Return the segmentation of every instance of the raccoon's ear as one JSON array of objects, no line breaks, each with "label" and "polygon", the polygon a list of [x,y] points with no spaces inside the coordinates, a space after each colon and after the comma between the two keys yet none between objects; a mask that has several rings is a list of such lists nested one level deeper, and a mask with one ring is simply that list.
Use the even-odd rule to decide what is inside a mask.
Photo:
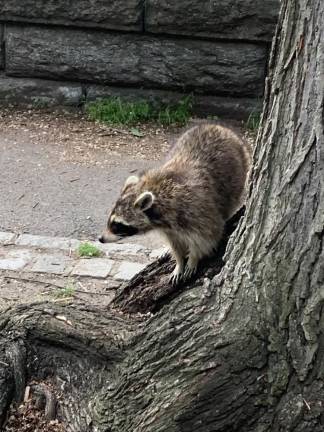
[{"label": "raccoon's ear", "polygon": [[144,191],[146,192],[141,193],[134,203],[134,207],[139,209],[143,211],[145,211],[151,208],[155,200],[155,197],[153,193],[148,191]]},{"label": "raccoon's ear", "polygon": [[123,189],[124,190],[129,186],[138,183],[139,179],[139,177],[134,175],[133,175],[129,177],[128,177],[125,182]]}]

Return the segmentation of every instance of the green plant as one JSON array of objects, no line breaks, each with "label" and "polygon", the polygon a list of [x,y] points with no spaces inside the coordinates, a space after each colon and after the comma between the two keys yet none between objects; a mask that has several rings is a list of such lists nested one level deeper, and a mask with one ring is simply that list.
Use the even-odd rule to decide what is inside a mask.
[{"label": "green plant", "polygon": [[123,124],[127,125],[148,120],[151,116],[151,109],[148,103],[140,101],[138,102],[126,102],[117,97],[111,97],[113,98],[101,99],[86,105],[86,111],[91,119],[113,124]]},{"label": "green plant", "polygon": [[251,112],[246,122],[246,128],[254,132],[256,132],[258,129],[260,125],[261,115],[259,112]]},{"label": "green plant", "polygon": [[33,108],[38,109],[47,108],[50,106],[50,102],[49,98],[45,97],[34,97],[32,100],[32,104]]},{"label": "green plant", "polygon": [[66,286],[62,288],[58,288],[53,292],[53,296],[56,298],[66,298],[73,297],[75,293],[75,288],[73,282],[68,282]]},{"label": "green plant", "polygon": [[162,107],[158,112],[157,117],[159,122],[164,125],[169,125],[176,124],[183,125],[187,123],[190,117],[192,109],[193,100],[192,96],[187,96],[174,105]]},{"label": "green plant", "polygon": [[186,124],[190,118],[192,105],[192,97],[188,96],[173,105],[164,105],[156,108],[151,104],[145,101],[141,101],[131,102],[123,100],[118,97],[112,97],[104,99],[100,99],[85,105],[85,109],[90,119],[99,121],[110,124],[125,125],[132,125],[152,121],[157,121],[163,125],[180,124]]},{"label": "green plant", "polygon": [[78,248],[78,255],[81,257],[98,257],[101,255],[101,251],[94,245],[86,242],[84,243],[82,243]]}]

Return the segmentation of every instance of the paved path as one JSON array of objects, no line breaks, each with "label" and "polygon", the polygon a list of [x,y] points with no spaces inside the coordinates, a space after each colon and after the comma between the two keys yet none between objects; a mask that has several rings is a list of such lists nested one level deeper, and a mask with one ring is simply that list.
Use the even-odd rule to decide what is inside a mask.
[{"label": "paved path", "polygon": [[152,165],[153,161],[133,160],[126,157],[122,160],[115,160],[111,157],[106,164],[99,166],[78,164],[60,159],[58,149],[45,143],[34,143],[22,133],[17,139],[0,131],[0,167],[1,171],[0,192],[0,229],[21,232],[54,236],[82,237],[95,239],[100,233],[106,223],[107,213],[118,195],[123,183],[130,173]]},{"label": "paved path", "polygon": [[[78,240],[61,237],[54,237],[25,234],[18,235],[10,232],[0,232],[0,308],[17,301],[25,301],[39,299],[39,293],[43,291],[38,287],[55,287],[55,295],[60,296],[60,287],[63,293],[67,286],[78,287],[77,294],[92,294],[87,300],[91,303],[103,303],[108,304],[114,296],[115,290],[123,283],[128,281],[144,268],[149,263],[163,253],[164,248],[153,250],[139,244],[112,243],[108,244],[93,243],[101,252],[101,257],[81,258],[78,254],[78,248],[82,242]],[[101,295],[107,294],[104,302],[99,300]]]},{"label": "paved path", "polygon": [[[153,127],[146,131],[143,139],[130,134],[129,128],[120,129],[111,128],[88,121],[77,114],[14,111],[4,112],[0,110],[0,231],[8,231],[33,234],[97,239],[106,222],[107,214],[115,201],[126,178],[131,174],[153,166],[163,159],[169,147],[167,133]],[[148,244],[152,242],[151,237]]]}]

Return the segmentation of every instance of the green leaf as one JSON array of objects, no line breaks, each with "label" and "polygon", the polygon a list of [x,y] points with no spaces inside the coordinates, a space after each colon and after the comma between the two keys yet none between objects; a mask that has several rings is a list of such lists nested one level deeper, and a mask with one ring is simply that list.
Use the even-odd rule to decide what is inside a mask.
[{"label": "green leaf", "polygon": [[140,137],[144,137],[145,135],[146,134],[142,132],[137,128],[131,128],[130,131],[133,136]]}]

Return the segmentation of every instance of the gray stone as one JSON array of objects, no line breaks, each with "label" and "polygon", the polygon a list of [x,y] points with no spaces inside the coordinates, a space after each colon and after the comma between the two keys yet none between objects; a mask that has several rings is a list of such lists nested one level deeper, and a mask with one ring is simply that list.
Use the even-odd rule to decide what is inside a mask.
[{"label": "gray stone", "polygon": [[117,272],[114,277],[115,279],[120,280],[127,281],[131,279],[137,274],[143,270],[146,266],[146,264],[142,264],[130,262],[122,262],[119,267]]},{"label": "gray stone", "polygon": [[37,23],[70,25],[86,27],[86,26],[110,29],[141,30],[142,26],[142,0],[80,0],[76,1],[56,0],[47,0],[43,1],[37,0],[0,0],[0,20],[7,21],[17,21]]},{"label": "gray stone", "polygon": [[77,276],[84,276],[96,278],[105,278],[109,275],[113,265],[113,261],[107,259],[101,258],[93,258],[91,259],[81,259],[72,270],[72,275]]},{"label": "gray stone", "polygon": [[243,97],[239,98],[212,96],[203,96],[197,95],[194,104],[194,112],[198,115],[206,115],[219,116],[220,118],[224,118],[242,120],[240,119],[247,120],[251,113],[258,113],[262,111],[262,104],[263,102],[261,98],[249,98]]},{"label": "gray stone", "polygon": [[8,26],[6,33],[6,70],[8,75],[42,77],[56,79],[66,79],[116,85],[139,86],[146,88],[159,88],[189,91],[195,89],[208,94],[216,94],[220,92],[224,95],[238,96],[259,96],[263,94],[264,74],[267,52],[267,47],[245,43],[229,43],[182,39],[163,39],[151,36],[130,34],[108,34],[86,31],[51,28],[42,28],[35,26]]},{"label": "gray stone", "polygon": [[21,249],[22,250],[18,250],[10,251],[8,252],[5,257],[0,257],[0,269],[3,270],[21,270],[28,264],[29,264],[32,258],[32,253],[31,255],[30,251]]},{"label": "gray stone", "polygon": [[[260,112],[262,108],[262,100],[258,98],[236,97],[238,98],[195,94],[193,97],[193,113],[203,116],[208,115],[214,115],[225,118],[238,119],[247,119],[252,112]],[[117,96],[129,101],[133,101],[146,100],[154,106],[158,107],[162,105],[171,105],[177,103],[186,96],[183,93],[156,89],[147,89],[125,88],[105,86],[95,85],[86,85],[87,101],[92,101],[98,99]]]},{"label": "gray stone", "polygon": [[215,1],[207,0],[183,0],[179,1],[171,0],[146,0],[145,29],[150,32],[176,34],[214,38],[231,39],[241,39],[255,41],[271,41],[274,32],[279,10],[280,0],[219,0]]},{"label": "gray stone", "polygon": [[10,243],[14,241],[15,235],[14,233],[8,232],[0,232],[0,244]]},{"label": "gray stone", "polygon": [[16,245],[25,246],[48,249],[59,249],[69,251],[70,249],[73,251],[82,243],[77,240],[65,238],[56,237],[40,236],[27,234],[23,234],[18,237],[16,241]]},{"label": "gray stone", "polygon": [[71,265],[73,260],[67,256],[56,254],[51,255],[45,254],[36,258],[36,259],[30,269],[27,270],[40,273],[59,274],[67,274],[71,269]]},{"label": "gray stone", "polygon": [[[83,99],[81,85],[40,79],[18,78],[7,77],[0,74],[0,104],[22,104],[47,105],[51,106],[58,105],[79,105]],[[199,95],[194,95],[193,112],[198,115],[216,115],[222,117],[236,119],[246,119],[253,112],[262,110],[262,100],[255,98],[237,97],[239,98]],[[158,106],[176,103],[184,97],[183,93],[171,91],[155,89],[144,89],[128,88],[93,85],[85,85],[87,97],[87,101],[91,101],[101,98],[118,96],[130,101],[143,100],[149,101],[154,106]]]},{"label": "gray stone", "polygon": [[145,248],[144,246],[136,244],[116,243],[108,243],[106,244],[96,243],[96,246],[108,256],[111,255],[119,255],[117,254],[126,255],[137,255],[141,252],[144,252]]},{"label": "gray stone", "polygon": [[61,83],[53,81],[27,78],[12,78],[1,74],[0,77],[0,104],[31,104],[37,106],[74,105],[78,105],[81,103],[83,96],[82,88],[80,84],[67,83]]}]

